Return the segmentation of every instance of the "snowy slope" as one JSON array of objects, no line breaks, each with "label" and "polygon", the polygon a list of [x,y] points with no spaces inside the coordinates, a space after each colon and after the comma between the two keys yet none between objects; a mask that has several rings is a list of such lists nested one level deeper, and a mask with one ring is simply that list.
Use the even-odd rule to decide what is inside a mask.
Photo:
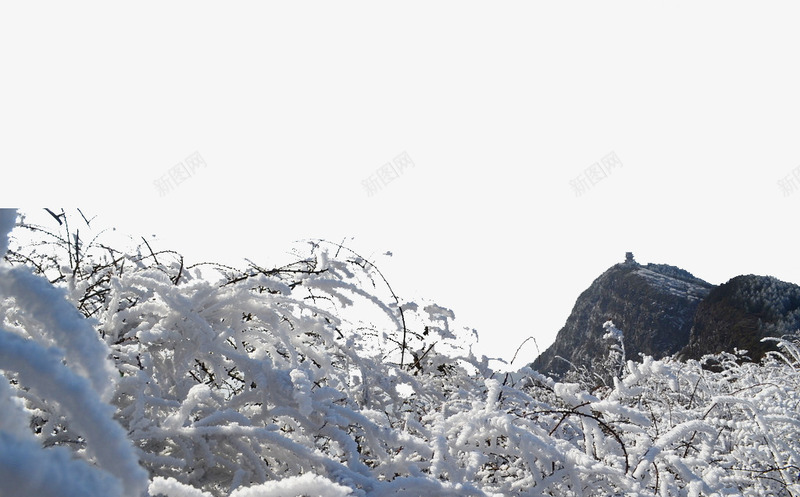
[{"label": "snowy slope", "polygon": [[699,301],[709,294],[711,285],[694,277],[689,273],[673,266],[649,264],[636,270],[636,274],[645,279],[649,284],[663,292],[685,299],[695,301]]}]

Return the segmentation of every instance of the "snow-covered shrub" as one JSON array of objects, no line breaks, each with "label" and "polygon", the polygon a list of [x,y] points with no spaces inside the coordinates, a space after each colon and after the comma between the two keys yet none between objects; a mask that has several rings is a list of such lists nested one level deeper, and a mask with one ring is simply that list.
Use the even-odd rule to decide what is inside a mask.
[{"label": "snow-covered shrub", "polygon": [[605,368],[605,375],[611,378],[618,378],[624,374],[625,365],[627,360],[624,343],[624,335],[622,331],[615,326],[611,320],[604,322],[603,326],[605,333],[603,338],[611,342],[608,356],[604,364]]},{"label": "snow-covered shrub", "polygon": [[[118,372],[108,357],[110,350],[90,324],[67,299],[66,292],[53,286],[41,276],[35,275],[25,266],[12,268],[0,263],[0,310],[3,316],[0,332],[0,468],[2,495],[105,496],[121,495],[135,497],[146,489],[147,474],[138,464],[138,459],[127,433],[113,417],[115,410],[108,402],[114,394]],[[9,227],[8,219],[16,213],[7,209],[0,216],[0,224],[7,230],[1,236],[4,240]]]},{"label": "snow-covered shrub", "polygon": [[[450,328],[454,312],[437,304],[402,301],[373,264],[344,247],[321,241],[312,242],[287,266],[268,269],[253,263],[241,270],[214,265],[220,276],[212,280],[174,254],[149,249],[120,252],[104,248],[97,239],[83,246],[67,233],[49,246],[63,255],[46,256],[41,242],[26,251],[14,241],[0,273],[0,495],[286,496],[524,496],[533,495],[602,496],[799,495],[800,455],[800,347],[786,340],[760,364],[747,363],[734,353],[707,357],[714,369],[699,361],[654,360],[626,361],[621,347],[609,352],[610,380],[601,388],[555,381],[527,368],[514,375],[497,376],[463,344],[471,336]],[[621,333],[609,322],[606,330],[612,345],[621,342]],[[10,226],[2,212],[0,226]]]}]

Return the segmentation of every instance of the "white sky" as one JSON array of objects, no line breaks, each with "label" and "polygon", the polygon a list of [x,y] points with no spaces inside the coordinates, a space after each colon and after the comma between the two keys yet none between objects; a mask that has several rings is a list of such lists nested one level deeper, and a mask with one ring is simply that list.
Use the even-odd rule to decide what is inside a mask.
[{"label": "white sky", "polygon": [[[376,260],[400,297],[423,296],[454,310],[460,325],[479,329],[479,352],[510,358],[524,338],[534,335],[542,350],[553,341],[578,295],[603,271],[632,250],[639,262],[673,263],[714,284],[742,273],[768,274],[800,283],[796,244],[800,190],[786,196],[777,183],[800,166],[800,89],[798,8],[794,3],[694,2],[284,2],[144,2],[126,5],[101,3],[6,4],[0,17],[0,158],[4,204],[11,206],[79,206],[127,232],[158,234],[161,248],[176,248],[190,260],[281,262],[295,239],[314,237],[343,240],[365,256],[394,253]],[[197,150],[208,165],[162,197],[153,183]],[[578,197],[568,184],[613,150],[623,165]],[[370,197],[361,183],[404,151],[416,165]],[[531,345],[516,365],[536,357]]]}]

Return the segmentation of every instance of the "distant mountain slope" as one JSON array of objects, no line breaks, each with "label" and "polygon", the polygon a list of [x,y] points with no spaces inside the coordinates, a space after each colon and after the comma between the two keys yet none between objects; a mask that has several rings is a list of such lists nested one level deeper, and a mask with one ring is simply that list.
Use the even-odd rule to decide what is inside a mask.
[{"label": "distant mountain slope", "polygon": [[597,368],[607,356],[610,344],[604,338],[603,322],[611,319],[623,333],[627,358],[638,358],[640,353],[659,358],[679,352],[688,342],[696,307],[714,286],[679,268],[661,264],[639,265],[630,254],[626,262],[614,265],[597,278],[579,297],[564,327],[560,330],[554,343],[535,360],[532,367],[544,373],[560,377],[573,367]]},{"label": "distant mountain slope", "polygon": [[742,275],[733,278],[727,282],[713,289],[697,308],[688,345],[681,351],[680,358],[698,358],[705,354],[727,351],[732,351],[734,347],[747,350],[752,360],[759,360],[772,346],[760,342],[766,336],[780,336],[797,333],[800,328],[800,286],[779,280],[770,276]]},{"label": "distant mountain slope", "polygon": [[769,276],[744,275],[735,277],[723,285],[715,286],[680,268],[663,264],[638,265],[629,252],[625,262],[612,266],[599,277],[579,296],[565,325],[559,332],[554,343],[533,362],[532,368],[560,379],[571,368],[585,368],[599,374],[613,344],[604,339],[603,323],[611,319],[624,334],[624,343],[627,359],[638,359],[640,354],[661,358],[676,354],[680,358],[699,358],[706,354],[731,351],[735,348],[749,350],[752,360],[759,360],[771,346],[760,342],[766,336],[778,337],[795,333],[800,329],[800,286]]}]

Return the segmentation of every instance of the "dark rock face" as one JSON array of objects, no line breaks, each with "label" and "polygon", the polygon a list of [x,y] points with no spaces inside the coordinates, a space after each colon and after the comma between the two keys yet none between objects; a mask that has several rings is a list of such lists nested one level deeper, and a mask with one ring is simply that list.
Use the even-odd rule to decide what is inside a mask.
[{"label": "dark rock face", "polygon": [[626,255],[626,262],[613,266],[596,279],[589,288],[580,295],[565,325],[559,332],[554,344],[538,357],[532,366],[536,370],[559,378],[574,367],[587,367],[590,371],[597,370],[607,357],[611,343],[604,338],[603,323],[611,319],[624,334],[624,343],[627,359],[639,359],[639,353],[659,358],[677,353],[688,343],[696,308],[714,286],[674,266],[651,264],[644,266],[638,264]]},{"label": "dark rock face", "polygon": [[774,349],[771,343],[761,343],[761,339],[768,336],[777,337],[796,333],[800,327],[800,286],[782,281],[770,276],[745,275],[736,277],[713,289],[696,310],[693,327],[691,331],[688,345],[681,351],[680,358],[697,359],[703,355],[725,351],[732,352],[734,348],[747,350],[750,358],[755,361],[760,360],[766,351]]},{"label": "dark rock face", "polygon": [[531,366],[542,373],[561,379],[571,369],[585,368],[592,374],[602,374],[613,342],[604,338],[603,324],[610,319],[623,333],[626,359],[638,360],[641,353],[657,359],[674,355],[680,359],[699,359],[704,355],[739,349],[748,350],[751,360],[759,360],[766,351],[775,348],[769,343],[761,343],[761,339],[768,336],[777,337],[800,333],[800,286],[768,276],[745,275],[736,277],[722,285],[714,286],[677,267],[658,264],[639,265],[628,252],[626,262],[612,266],[592,283],[579,297],[564,327],[560,330],[554,343],[537,358]]}]

